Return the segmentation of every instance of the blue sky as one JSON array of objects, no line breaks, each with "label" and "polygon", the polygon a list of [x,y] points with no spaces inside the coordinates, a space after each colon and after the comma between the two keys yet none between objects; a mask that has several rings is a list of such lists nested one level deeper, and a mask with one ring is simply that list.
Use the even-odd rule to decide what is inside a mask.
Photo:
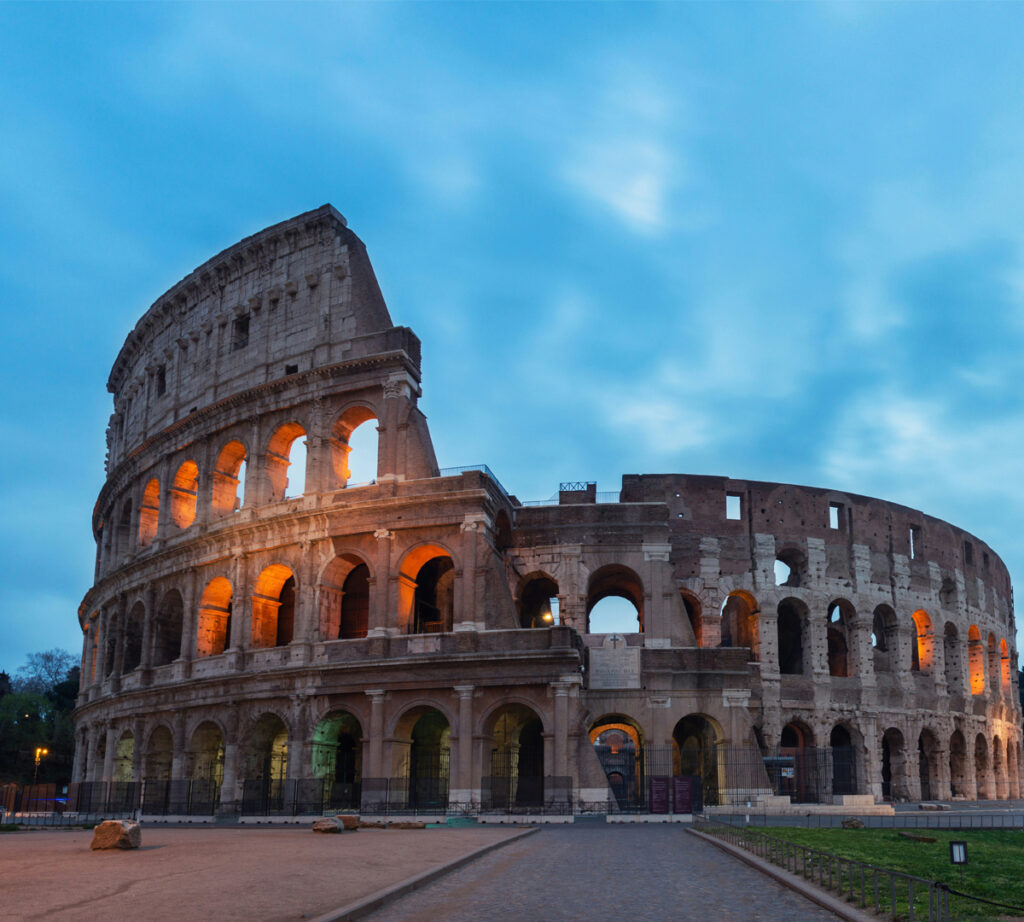
[{"label": "blue sky", "polygon": [[990,542],[1024,586],[1024,414],[1019,385],[1024,359],[1024,6],[955,3],[643,4],[7,4],[0,9],[0,298],[8,337],[2,371],[0,533],[7,573],[0,596],[0,668],[14,670],[29,652],[61,645],[78,653],[77,607],[92,578],[91,509],[103,480],[104,430],[111,407],[105,378],[125,336],[155,297],[216,252],[258,229],[330,201],[366,242],[395,322],[411,326],[424,341],[424,406],[442,466],[485,462],[523,500],[550,496],[560,480],[593,479],[615,491],[622,473],[678,471],[821,485],[896,500],[954,522]]}]

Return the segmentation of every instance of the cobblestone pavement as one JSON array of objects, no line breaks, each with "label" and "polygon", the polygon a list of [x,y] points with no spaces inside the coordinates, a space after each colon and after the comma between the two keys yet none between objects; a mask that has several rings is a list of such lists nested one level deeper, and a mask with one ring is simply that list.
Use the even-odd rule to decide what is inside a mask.
[{"label": "cobblestone pavement", "polygon": [[569,826],[549,826],[521,841],[499,849],[364,918],[378,922],[490,922],[496,920],[547,922],[620,918],[634,922],[674,922],[678,920],[737,922],[835,922],[837,917],[676,826],[582,823]]}]

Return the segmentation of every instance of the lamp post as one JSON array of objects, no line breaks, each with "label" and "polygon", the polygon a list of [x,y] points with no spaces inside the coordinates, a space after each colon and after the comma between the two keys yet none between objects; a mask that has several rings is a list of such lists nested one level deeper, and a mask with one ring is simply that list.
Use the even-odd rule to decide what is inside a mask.
[{"label": "lamp post", "polygon": [[36,784],[38,780],[38,774],[40,762],[42,757],[48,755],[48,748],[38,747],[35,749],[34,766],[35,764],[33,784]]}]

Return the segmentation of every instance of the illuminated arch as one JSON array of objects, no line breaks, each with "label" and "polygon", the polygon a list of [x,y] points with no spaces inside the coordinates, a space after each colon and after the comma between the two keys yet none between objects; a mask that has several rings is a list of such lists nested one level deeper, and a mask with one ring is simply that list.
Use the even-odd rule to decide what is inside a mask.
[{"label": "illuminated arch", "polygon": [[287,645],[293,640],[296,591],[294,575],[289,567],[282,564],[271,564],[259,574],[252,600],[251,645],[255,648],[262,648]]},{"label": "illuminated arch", "polygon": [[303,493],[305,489],[305,469],[293,470],[292,453],[295,440],[306,437],[306,430],[298,422],[292,421],[278,426],[272,435],[267,447],[265,467],[270,489],[270,501],[277,501]]},{"label": "illuminated arch", "polygon": [[189,527],[194,521],[196,517],[198,486],[198,468],[195,462],[191,460],[187,460],[180,465],[173,479],[170,494],[170,508],[171,518],[175,525],[182,529]]},{"label": "illuminated arch", "polygon": [[429,543],[413,547],[403,558],[399,573],[399,621],[408,633],[437,633],[452,631],[454,616],[454,590],[455,568],[454,561],[449,551],[440,545]]},{"label": "illuminated arch", "polygon": [[332,559],[322,571],[320,585],[320,605],[319,622],[320,636],[325,640],[362,638],[366,636],[368,631],[372,574],[368,564],[360,555],[346,551]]},{"label": "illuminated arch", "polygon": [[934,631],[932,621],[927,611],[920,609],[913,612],[912,617],[915,628],[915,638],[912,650],[912,658],[911,667],[913,671],[919,671],[925,674],[931,674],[934,662]]},{"label": "illuminated arch", "polygon": [[[619,564],[610,564],[599,568],[589,578],[586,604],[587,633],[595,633],[594,626],[602,628],[598,633],[611,632],[638,633],[643,631],[643,608],[644,594],[642,582],[637,574],[630,568]],[[597,605],[608,598],[617,598],[625,600],[634,610],[634,615],[619,609],[609,612],[610,619],[605,619],[608,623],[591,624],[591,617]],[[635,615],[636,623],[632,623]]]},{"label": "illuminated arch", "polygon": [[[336,488],[343,488],[347,486],[352,476],[351,466],[353,449],[351,441],[355,432],[365,423],[377,420],[376,412],[365,406],[359,405],[346,409],[332,426],[330,439],[331,459]],[[370,482],[376,479],[378,469],[377,444],[365,446],[366,451],[373,455],[372,460],[368,457],[363,468],[364,474],[372,472],[372,476],[366,477]]]},{"label": "illuminated arch", "polygon": [[221,515],[230,514],[240,507],[243,498],[239,498],[239,486],[244,490],[241,475],[247,456],[245,447],[240,440],[230,440],[220,451],[212,476],[212,508],[215,513]]},{"label": "illuminated arch", "polygon": [[207,584],[201,597],[198,615],[196,657],[203,657],[221,654],[230,646],[233,589],[230,582],[224,577],[216,577]]},{"label": "illuminated arch", "polygon": [[159,522],[160,488],[159,479],[153,478],[148,481],[144,491],[140,508],[138,542],[141,547],[149,546],[157,535]]}]

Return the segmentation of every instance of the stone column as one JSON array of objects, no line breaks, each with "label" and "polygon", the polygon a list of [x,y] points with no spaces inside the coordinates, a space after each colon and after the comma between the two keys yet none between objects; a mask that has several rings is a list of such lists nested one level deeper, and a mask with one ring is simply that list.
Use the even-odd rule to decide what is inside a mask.
[{"label": "stone column", "polygon": [[550,686],[554,699],[554,759],[553,774],[558,777],[565,777],[568,773],[568,703],[570,688],[570,683],[565,681],[552,682]]},{"label": "stone column", "polygon": [[474,787],[472,769],[473,724],[473,705],[474,685],[458,685],[453,688],[459,699],[458,714],[456,765],[455,783],[450,792],[450,800],[454,803],[468,803],[472,801]]},{"label": "stone column", "polygon": [[74,735],[75,744],[72,773],[71,778],[72,782],[80,782],[84,780],[83,773],[83,758],[88,746],[88,731],[84,728]]},{"label": "stone column", "polygon": [[136,720],[132,725],[133,743],[131,773],[131,781],[136,783],[143,780],[143,776],[145,749],[145,724],[140,720]]},{"label": "stone column", "polygon": [[387,636],[389,627],[393,626],[391,590],[390,558],[393,533],[385,529],[379,529],[373,533],[377,541],[377,551],[374,578],[374,592],[371,600],[367,637]]},{"label": "stone column", "polygon": [[382,778],[390,773],[385,773],[383,763],[384,721],[384,708],[386,697],[386,691],[379,689],[365,691],[371,702],[368,763],[366,776],[372,778]]},{"label": "stone column", "polygon": [[117,741],[116,731],[112,726],[108,726],[106,730],[106,742],[104,759],[102,771],[102,781],[109,783],[113,780],[113,766]]},{"label": "stone column", "polygon": [[235,658],[234,665],[237,670],[244,667],[244,651],[249,647],[249,639],[251,608],[251,599],[249,594],[247,561],[241,549],[233,549],[232,598],[229,650]]},{"label": "stone column", "polygon": [[185,733],[185,714],[179,711],[175,713],[172,723],[172,761],[170,773],[170,779],[175,780],[186,779],[188,775],[187,766],[187,741]]},{"label": "stone column", "polygon": [[[183,663],[190,664],[195,657],[197,644],[198,600],[199,594],[197,584],[199,578],[195,567],[190,567],[186,572],[186,579],[182,594],[184,607],[182,622],[182,633],[178,657]],[[190,674],[188,666],[184,678]]]},{"label": "stone column", "polygon": [[149,670],[152,660],[153,630],[154,622],[157,617],[157,606],[158,602],[156,589],[151,585],[146,592],[146,612],[143,624],[139,667],[141,672],[145,673]]},{"label": "stone column", "polygon": [[458,624],[460,629],[475,629],[477,618],[476,572],[477,568],[477,540],[481,524],[475,517],[469,517],[459,526],[462,537],[462,576],[455,601],[457,610],[453,613],[453,627]]}]

